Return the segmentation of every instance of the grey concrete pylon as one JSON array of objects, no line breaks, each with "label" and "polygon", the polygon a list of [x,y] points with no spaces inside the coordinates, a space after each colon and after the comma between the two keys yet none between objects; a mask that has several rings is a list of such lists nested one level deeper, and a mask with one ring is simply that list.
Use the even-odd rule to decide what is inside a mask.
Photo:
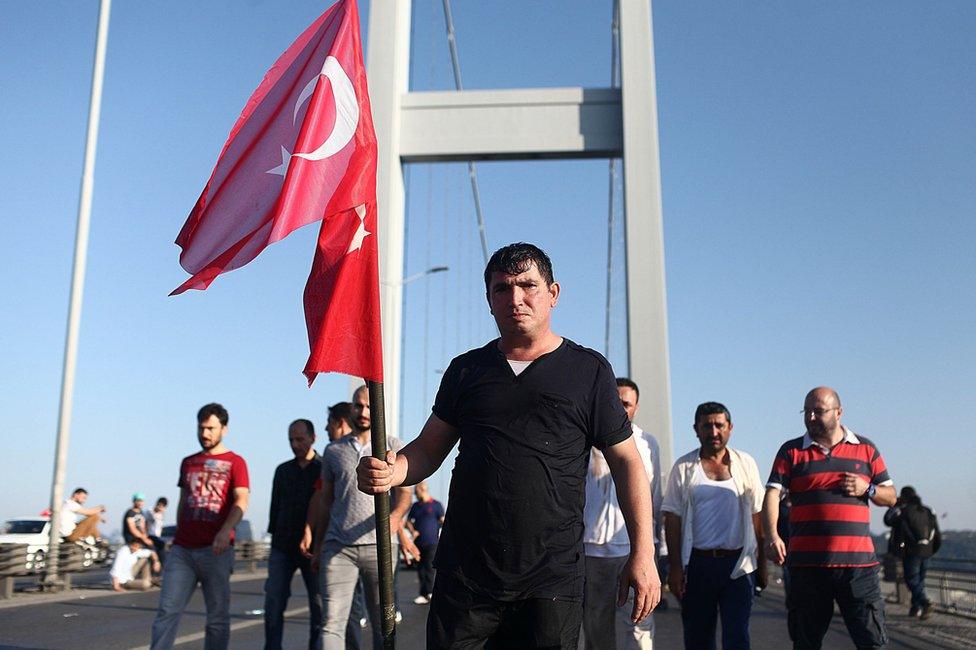
[{"label": "grey concrete pylon", "polygon": [[[377,191],[386,409],[398,413],[400,391],[402,278],[404,253],[404,162],[621,157],[623,162],[626,249],[628,358],[631,378],[642,388],[638,424],[655,435],[661,446],[661,465],[666,472],[673,460],[664,259],[655,78],[650,0],[620,0],[621,88],[566,88],[408,92],[411,0],[373,0],[370,9],[367,67],[373,117],[378,143]],[[395,429],[398,417],[389,417],[391,435],[401,436]]]}]

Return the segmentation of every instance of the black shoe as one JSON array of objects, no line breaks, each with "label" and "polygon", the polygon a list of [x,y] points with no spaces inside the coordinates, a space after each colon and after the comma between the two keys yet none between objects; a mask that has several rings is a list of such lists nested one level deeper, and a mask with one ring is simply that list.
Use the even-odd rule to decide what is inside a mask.
[{"label": "black shoe", "polygon": [[909,608],[908,616],[913,618],[918,617],[920,609],[914,605]]}]

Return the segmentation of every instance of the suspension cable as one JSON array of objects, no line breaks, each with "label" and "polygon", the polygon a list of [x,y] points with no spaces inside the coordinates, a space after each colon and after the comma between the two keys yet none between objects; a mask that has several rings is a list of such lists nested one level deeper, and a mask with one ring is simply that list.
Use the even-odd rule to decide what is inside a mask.
[{"label": "suspension cable", "polygon": [[[604,353],[609,360],[610,354],[612,291],[613,259],[613,249],[615,225],[615,212],[617,177],[617,158],[611,157],[609,161],[608,221],[607,250],[606,304],[605,323]],[[619,0],[614,0],[612,13],[611,34],[611,88],[620,88],[619,69]]]},{"label": "suspension cable", "polygon": [[[474,161],[467,161],[468,171],[479,231],[484,262],[487,264],[489,257],[489,251],[485,223],[482,209],[476,167]],[[442,0],[450,53],[456,90],[461,91],[463,87],[453,19],[449,0]]]}]

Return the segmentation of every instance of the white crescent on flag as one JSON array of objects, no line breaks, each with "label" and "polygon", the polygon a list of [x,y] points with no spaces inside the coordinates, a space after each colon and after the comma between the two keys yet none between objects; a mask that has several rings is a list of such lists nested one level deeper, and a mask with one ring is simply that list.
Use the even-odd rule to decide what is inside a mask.
[{"label": "white crescent on flag", "polygon": [[291,155],[312,161],[322,160],[329,157],[341,150],[350,142],[355,134],[359,119],[359,107],[353,84],[336,58],[330,55],[326,58],[320,75],[311,80],[302,91],[296,103],[294,120],[300,107],[311,95],[323,75],[331,81],[335,104],[336,116],[333,130],[326,140],[313,151],[306,153],[297,152]]}]

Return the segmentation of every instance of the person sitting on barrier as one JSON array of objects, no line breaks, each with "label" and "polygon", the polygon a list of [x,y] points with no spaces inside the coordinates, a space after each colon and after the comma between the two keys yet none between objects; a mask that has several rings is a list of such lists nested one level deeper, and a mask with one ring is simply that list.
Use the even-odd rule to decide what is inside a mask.
[{"label": "person sitting on barrier", "polygon": [[[87,508],[83,507],[88,497],[88,491],[80,487],[74,490],[70,498],[66,499],[62,507],[60,515],[60,533],[65,542],[74,542],[82,540],[93,543],[101,539],[97,527],[101,520],[101,515],[105,510],[105,505],[100,505]],[[81,521],[77,521],[77,516],[85,517]]]},{"label": "person sitting on barrier", "polygon": [[113,589],[119,592],[130,590],[146,591],[152,586],[152,572],[159,572],[161,565],[158,557],[155,551],[146,548],[140,540],[134,539],[128,543],[120,547],[115,556],[110,573]]}]

